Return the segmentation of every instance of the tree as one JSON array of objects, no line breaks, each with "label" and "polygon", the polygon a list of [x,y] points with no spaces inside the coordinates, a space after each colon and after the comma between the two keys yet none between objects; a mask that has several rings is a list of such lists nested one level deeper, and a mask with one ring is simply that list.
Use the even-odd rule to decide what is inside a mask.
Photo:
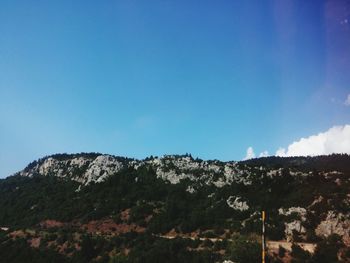
[{"label": "tree", "polygon": [[97,256],[96,253],[95,247],[94,246],[94,242],[90,235],[85,235],[82,240],[81,247],[80,255],[82,260],[85,262],[90,262],[93,258]]},{"label": "tree", "polygon": [[295,244],[292,245],[292,250],[291,254],[292,258],[292,263],[305,263],[312,262],[310,253],[302,249],[302,248]]},{"label": "tree", "polygon": [[338,252],[340,248],[344,247],[344,245],[339,235],[335,234],[331,235],[323,241],[319,242],[316,248],[315,253],[313,257],[313,262],[322,263],[333,263],[338,262]]}]

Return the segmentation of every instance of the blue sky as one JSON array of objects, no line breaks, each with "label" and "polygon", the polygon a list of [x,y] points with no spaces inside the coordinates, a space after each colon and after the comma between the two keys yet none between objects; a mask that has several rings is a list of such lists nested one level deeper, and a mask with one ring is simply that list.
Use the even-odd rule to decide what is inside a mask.
[{"label": "blue sky", "polygon": [[141,158],[148,156],[188,152],[205,159],[240,160],[245,156],[248,147],[253,146],[257,154],[266,150],[271,154],[297,140],[327,130],[336,125],[350,124],[350,107],[345,103],[350,90],[350,5],[345,1],[97,1],[2,1],[0,3],[0,177],[5,177],[23,168],[29,162],[42,156],[59,152],[99,152]]}]

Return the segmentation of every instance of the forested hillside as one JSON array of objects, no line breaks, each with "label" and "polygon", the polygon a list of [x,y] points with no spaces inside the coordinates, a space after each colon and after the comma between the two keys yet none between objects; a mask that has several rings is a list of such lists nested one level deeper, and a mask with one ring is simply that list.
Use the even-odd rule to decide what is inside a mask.
[{"label": "forested hillside", "polygon": [[[239,162],[204,161],[200,159],[194,159],[191,155],[155,157],[139,160],[94,153],[84,154],[62,154],[46,157],[32,163],[21,172],[0,181],[0,261],[5,262],[221,262],[228,260],[235,262],[260,262],[261,210],[267,211],[267,239],[273,241],[286,241],[294,243],[292,251],[285,250],[282,246],[278,251],[269,250],[269,262],[296,262],[347,262],[350,258],[350,190],[350,157],[346,155],[286,158],[268,157]],[[317,248],[311,254],[297,246],[301,242],[314,244]]]}]

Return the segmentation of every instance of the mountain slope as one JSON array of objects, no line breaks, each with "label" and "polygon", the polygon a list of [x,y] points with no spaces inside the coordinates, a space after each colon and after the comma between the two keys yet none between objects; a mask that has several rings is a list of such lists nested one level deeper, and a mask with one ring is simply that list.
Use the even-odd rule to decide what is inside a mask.
[{"label": "mountain slope", "polygon": [[[151,240],[141,242],[157,242],[154,236],[201,237],[215,237],[222,241],[235,240],[240,236],[250,238],[260,234],[260,210],[267,210],[267,235],[270,240],[290,240],[318,243],[337,234],[342,238],[339,244],[350,245],[349,231],[350,227],[350,175],[349,170],[350,157],[346,155],[338,155],[314,157],[279,158],[275,157],[255,159],[242,162],[205,161],[193,158],[189,155],[154,157],[138,160],[94,153],[84,154],[60,154],[46,157],[32,163],[15,175],[0,181],[0,225],[17,229],[36,229],[36,235],[22,234],[28,240],[35,238],[44,239],[46,229],[64,229],[70,233],[77,233],[67,245],[73,255],[69,255],[57,242],[52,246],[60,253],[71,259],[77,255],[75,247],[82,245],[84,234],[107,237],[121,237],[132,233],[141,238],[152,236]],[[228,258],[234,259],[231,241],[214,248],[204,244],[198,245],[208,250],[208,262]],[[110,256],[125,256],[129,254],[124,251],[134,251],[138,257],[141,250],[137,243],[129,244],[123,240],[118,251],[103,249]],[[201,250],[197,248],[188,250],[185,245],[183,253],[196,253]],[[196,257],[204,256],[201,251]]]}]

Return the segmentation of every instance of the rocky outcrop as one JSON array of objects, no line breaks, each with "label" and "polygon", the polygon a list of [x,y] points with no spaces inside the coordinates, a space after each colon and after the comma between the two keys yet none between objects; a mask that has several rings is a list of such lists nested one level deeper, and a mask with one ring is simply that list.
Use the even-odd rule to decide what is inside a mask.
[{"label": "rocky outcrop", "polygon": [[156,176],[172,184],[177,184],[182,180],[186,179],[199,184],[214,185],[219,188],[234,182],[247,185],[251,184],[249,176],[244,176],[244,172],[239,169],[235,162],[227,162],[195,160],[189,156],[182,156],[168,155],[158,158],[149,158],[141,160],[130,159],[101,154],[94,157],[69,155],[64,158],[58,158],[52,156],[42,159],[19,173],[22,176],[32,176],[38,174],[48,176],[53,175],[59,177],[71,179],[80,183],[86,185],[92,182],[97,183],[102,182],[107,178],[125,168],[138,169],[142,167],[150,167],[156,172]]},{"label": "rocky outcrop", "polygon": [[302,224],[302,221],[298,220],[293,220],[292,222],[286,223],[285,224],[285,236],[287,241],[289,242],[294,241],[294,233],[296,233],[299,235],[304,235],[306,232],[306,230]]},{"label": "rocky outcrop", "polygon": [[[291,207],[287,209],[281,208],[278,210],[279,214],[285,216],[287,221],[286,223],[285,221],[285,236],[287,241],[293,241],[294,236],[294,232],[295,233],[302,236],[306,233],[306,230],[302,223],[306,221],[306,216],[307,212],[305,208],[299,207]],[[288,217],[292,217],[293,219],[292,220],[288,222]]]},{"label": "rocky outcrop", "polygon": [[305,221],[306,217],[306,213],[307,213],[306,209],[302,207],[291,207],[287,209],[281,208],[280,207],[278,211],[280,215],[289,216],[293,214],[295,214],[300,217],[302,221]]},{"label": "rocky outcrop", "polygon": [[112,156],[108,155],[100,155],[95,158],[81,157],[75,157],[67,159],[62,159],[51,157],[46,158],[40,162],[30,169],[27,168],[18,173],[22,176],[28,176],[30,177],[37,174],[48,176],[55,176],[64,178],[68,178],[83,184],[86,185],[92,182],[100,182],[104,181],[107,177],[119,171],[126,166],[116,158]]},{"label": "rocky outcrop", "polygon": [[333,234],[338,234],[336,235],[342,236],[344,243],[350,246],[350,215],[345,215],[341,213],[337,213],[333,211],[328,211],[327,217],[318,225],[315,231],[316,235],[320,236],[321,237],[327,237]]},{"label": "rocky outcrop", "polygon": [[234,209],[235,210],[241,211],[245,211],[249,209],[249,207],[246,201],[242,201],[240,197],[238,197],[230,196],[227,201],[228,206]]}]

